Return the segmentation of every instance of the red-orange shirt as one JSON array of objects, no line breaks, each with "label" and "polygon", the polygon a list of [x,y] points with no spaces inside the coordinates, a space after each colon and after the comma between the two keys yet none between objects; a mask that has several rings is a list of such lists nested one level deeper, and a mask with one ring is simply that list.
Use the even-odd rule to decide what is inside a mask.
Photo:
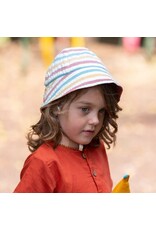
[{"label": "red-orange shirt", "polygon": [[109,169],[108,161],[105,149],[103,144],[101,143],[99,147],[87,147],[82,151],[76,150],[63,146],[59,145],[56,149],[53,149],[52,145],[42,144],[36,151],[29,155],[24,164],[24,166],[21,172],[21,180],[13,192],[26,193],[49,193],[53,192],[60,193],[85,193],[108,192],[112,192],[112,182]]}]

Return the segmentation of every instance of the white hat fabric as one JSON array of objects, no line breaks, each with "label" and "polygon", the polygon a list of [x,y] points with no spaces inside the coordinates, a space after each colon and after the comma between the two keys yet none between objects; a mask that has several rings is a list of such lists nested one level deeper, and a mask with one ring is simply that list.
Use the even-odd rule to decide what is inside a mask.
[{"label": "white hat fabric", "polygon": [[90,87],[103,84],[111,83],[115,84],[116,88],[116,92],[118,95],[118,99],[119,101],[122,92],[122,88],[113,78],[100,59],[96,54],[91,51],[87,48],[83,47],[73,47],[69,48],[65,48],[57,55],[52,63],[49,67],[46,73],[45,80],[45,90],[43,98],[43,103],[41,109],[49,103],[66,95],[76,90]]}]

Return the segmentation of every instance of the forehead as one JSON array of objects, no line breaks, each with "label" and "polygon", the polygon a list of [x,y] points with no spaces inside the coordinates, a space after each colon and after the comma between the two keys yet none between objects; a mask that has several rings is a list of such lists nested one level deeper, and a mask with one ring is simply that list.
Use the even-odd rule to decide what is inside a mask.
[{"label": "forehead", "polygon": [[84,103],[97,104],[101,104],[99,105],[104,106],[105,104],[104,93],[102,91],[101,87],[97,86],[89,88],[88,88],[85,90],[84,90],[83,94],[80,94],[74,101],[78,103]]}]

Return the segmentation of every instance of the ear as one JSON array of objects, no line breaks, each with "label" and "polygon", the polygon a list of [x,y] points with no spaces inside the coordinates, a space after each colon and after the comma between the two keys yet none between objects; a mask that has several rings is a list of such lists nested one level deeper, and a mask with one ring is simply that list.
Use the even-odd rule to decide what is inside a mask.
[{"label": "ear", "polygon": [[53,112],[56,117],[61,113],[61,109],[60,106],[57,106],[55,111]]},{"label": "ear", "polygon": [[61,110],[60,106],[57,106],[57,111],[60,112]]}]

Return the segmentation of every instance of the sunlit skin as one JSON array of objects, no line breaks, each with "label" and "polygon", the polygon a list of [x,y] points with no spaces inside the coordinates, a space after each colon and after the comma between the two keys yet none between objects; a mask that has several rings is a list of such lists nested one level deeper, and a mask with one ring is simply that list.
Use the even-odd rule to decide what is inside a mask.
[{"label": "sunlit skin", "polygon": [[86,145],[90,143],[92,139],[96,136],[102,127],[105,113],[106,105],[104,98],[100,89],[97,85],[96,87],[92,87],[87,90],[85,94],[82,95],[75,100],[69,105],[70,104],[65,104],[59,114],[58,112],[58,117],[62,131],[62,135],[63,135],[62,139],[61,144],[72,148],[76,148],[78,149],[79,144],[84,145]]}]

